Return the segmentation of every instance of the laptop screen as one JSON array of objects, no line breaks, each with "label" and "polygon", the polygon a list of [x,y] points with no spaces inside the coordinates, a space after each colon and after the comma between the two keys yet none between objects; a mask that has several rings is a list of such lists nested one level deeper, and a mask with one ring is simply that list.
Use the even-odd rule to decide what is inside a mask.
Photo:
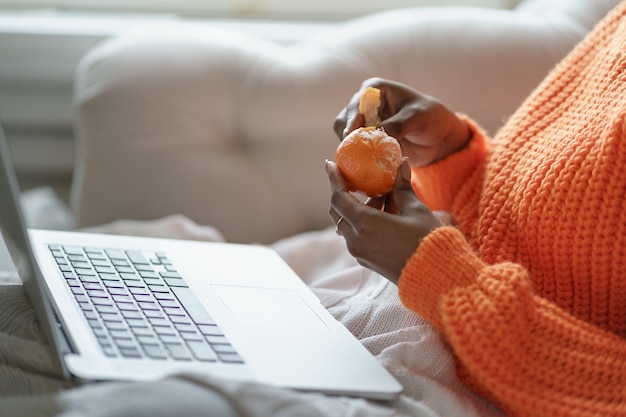
[{"label": "laptop screen", "polygon": [[34,275],[33,265],[26,233],[24,220],[19,203],[19,190],[9,146],[4,131],[0,125],[0,201],[2,202],[0,206],[0,232],[4,240],[14,265],[23,283],[27,284]]},{"label": "laptop screen", "polygon": [[0,234],[4,241],[17,272],[23,284],[24,290],[31,303],[42,328],[51,346],[57,353],[56,358],[61,369],[68,375],[62,362],[59,347],[66,344],[58,326],[43,281],[40,276],[40,272],[34,260],[34,256],[31,249],[19,200],[19,188],[8,143],[3,127],[0,122]]}]

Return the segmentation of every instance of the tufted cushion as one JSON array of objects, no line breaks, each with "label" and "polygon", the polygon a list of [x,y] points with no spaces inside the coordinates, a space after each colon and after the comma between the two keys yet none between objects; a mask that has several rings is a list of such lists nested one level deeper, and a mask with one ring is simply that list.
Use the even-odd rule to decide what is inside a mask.
[{"label": "tufted cushion", "polygon": [[493,133],[546,73],[618,1],[612,0],[527,0],[514,10],[470,8],[417,8],[392,11],[344,22],[293,45],[278,44],[241,33],[209,27],[189,31],[173,25],[171,31],[133,33],[107,42],[91,51],[79,65],[75,87],[76,130],[78,137],[78,154],[71,201],[79,226],[88,226],[120,219],[153,219],[179,212],[199,223],[217,227],[229,241],[269,243],[284,236],[328,225],[328,183],[323,166],[324,158],[332,158],[338,141],[332,131],[332,120],[365,78],[378,75],[404,82],[442,100],[453,109],[469,114]]}]

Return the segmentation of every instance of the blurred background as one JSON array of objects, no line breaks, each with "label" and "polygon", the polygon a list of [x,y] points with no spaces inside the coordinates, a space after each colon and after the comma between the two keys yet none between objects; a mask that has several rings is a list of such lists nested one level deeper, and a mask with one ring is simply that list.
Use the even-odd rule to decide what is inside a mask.
[{"label": "blurred background", "polygon": [[192,25],[227,25],[284,43],[297,42],[300,38],[329,25],[366,14],[401,7],[441,7],[450,5],[513,8],[520,0],[319,0],[311,1],[289,0],[0,0],[0,113],[14,156],[22,189],[31,189],[43,186],[51,186],[62,199],[67,198],[73,168],[74,152],[71,100],[74,71],[84,53],[102,40],[142,26],[157,26],[174,22]]}]

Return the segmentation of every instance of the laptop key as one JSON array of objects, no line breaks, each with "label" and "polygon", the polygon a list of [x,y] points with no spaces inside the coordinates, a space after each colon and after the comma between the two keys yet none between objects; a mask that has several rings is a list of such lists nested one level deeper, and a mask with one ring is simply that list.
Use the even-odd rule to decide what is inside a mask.
[{"label": "laptop key", "polygon": [[113,321],[111,322],[105,322],[106,327],[110,330],[124,330],[126,329],[126,325],[122,322],[117,322]]},{"label": "laptop key", "polygon": [[102,346],[103,354],[104,352],[105,356],[112,357],[117,357],[117,353],[113,347],[111,346]]},{"label": "laptop key", "polygon": [[135,268],[141,273],[142,272],[154,272],[154,270],[152,266],[151,265],[135,264]]},{"label": "laptop key", "polygon": [[185,316],[186,314],[184,309],[180,307],[163,307],[163,310],[167,315],[172,316]]},{"label": "laptop key", "polygon": [[96,272],[101,273],[114,273],[115,271],[113,268],[107,265],[105,266],[101,266],[97,265],[93,268],[95,268]]},{"label": "laptop key", "polygon": [[123,322],[123,319],[121,315],[117,312],[103,313],[101,311],[100,316],[103,322],[107,323],[112,322],[119,322],[119,323]]},{"label": "laptop key", "polygon": [[135,273],[135,269],[128,264],[123,264],[125,265],[115,265],[115,269],[116,269],[118,273]]},{"label": "laptop key", "polygon": [[[182,315],[178,316],[176,315],[171,315],[173,316],[169,316],[170,320],[176,325],[181,324],[192,325],[192,323],[190,319],[186,316]],[[195,329],[196,327],[194,324],[193,328]]]},{"label": "laptop key", "polygon": [[162,299],[156,296],[155,297],[159,302],[159,304],[163,307],[173,307],[177,308],[180,307],[178,300],[172,299]]},{"label": "laptop key", "polygon": [[153,317],[148,319],[150,323],[154,326],[161,327],[171,327],[170,321],[164,318],[159,318]]},{"label": "laptop key", "polygon": [[156,279],[160,277],[159,274],[158,274],[152,270],[150,271],[146,271],[140,270],[139,273],[142,278],[147,279],[145,278],[152,279]]},{"label": "laptop key", "polygon": [[151,327],[149,323],[146,319],[142,318],[127,318],[126,321],[129,327],[134,328],[146,328]]},{"label": "laptop key", "polygon": [[188,361],[192,360],[192,356],[188,349],[184,345],[180,344],[164,344],[165,347],[173,358],[177,360],[181,360]]},{"label": "laptop key", "polygon": [[117,295],[129,295],[129,293],[127,289],[123,288],[109,288],[109,293],[114,296]]},{"label": "laptop key", "polygon": [[222,344],[227,345],[225,344],[230,344],[225,336],[205,336],[205,339],[212,345],[217,345]]},{"label": "laptop key", "polygon": [[89,299],[84,293],[80,294],[75,294],[75,299],[80,303],[86,303],[90,300]]},{"label": "laptop key", "polygon": [[214,352],[209,345],[201,341],[188,341],[187,345],[195,358],[201,361],[205,361],[216,362],[217,360],[217,356]]},{"label": "laptop key", "polygon": [[226,363],[237,364],[242,364],[246,362],[236,353],[228,353],[226,354],[218,354],[219,360]]},{"label": "laptop key", "polygon": [[103,338],[106,339],[107,337],[107,333],[104,329],[100,328],[101,329],[93,329],[94,334],[99,338]]},{"label": "laptop key", "polygon": [[184,340],[189,341],[203,341],[204,339],[202,335],[196,331],[197,332],[181,332],[181,336]]},{"label": "laptop key", "polygon": [[133,271],[131,272],[120,272],[120,276],[123,280],[128,281],[140,281],[141,279],[140,275],[139,275]]},{"label": "laptop key", "polygon": [[165,316],[161,311],[157,310],[145,310],[144,313],[146,317],[151,318],[158,318],[165,319]]},{"label": "laptop key", "polygon": [[198,325],[198,328],[203,335],[208,336],[224,336],[224,334],[221,330],[217,325]]},{"label": "laptop key", "polygon": [[79,279],[84,283],[99,283],[100,281],[101,280],[97,277],[93,275],[79,275]]},{"label": "laptop key", "polygon": [[138,296],[134,298],[137,300],[139,307],[143,310],[156,310],[160,311],[159,307],[155,302],[151,301],[145,301],[138,298]]},{"label": "laptop key", "polygon": [[132,340],[132,336],[130,331],[125,329],[126,330],[122,330],[112,329],[110,332],[111,337],[116,340],[119,339],[123,339]]},{"label": "laptop key", "polygon": [[237,353],[235,349],[229,344],[217,344],[213,346],[213,349],[219,354],[235,354]]},{"label": "laptop key", "polygon": [[211,315],[207,311],[200,301],[190,288],[172,287],[172,291],[181,303],[193,321],[198,324],[215,325],[217,324]]},{"label": "laptop key", "polygon": [[175,323],[174,326],[179,332],[195,332],[196,326],[189,324],[187,324]]},{"label": "laptop key", "polygon": [[117,303],[117,308],[121,311],[139,311],[139,308],[133,304],[131,303],[119,303],[118,305]]},{"label": "laptop key", "polygon": [[90,263],[87,261],[80,261],[72,260],[74,261],[70,261],[71,265],[76,269],[79,268],[81,269],[86,268],[90,268]]},{"label": "laptop key", "polygon": [[150,263],[146,258],[141,251],[135,250],[127,250],[126,253],[128,257],[133,264],[138,264],[149,265]]},{"label": "laptop key", "polygon": [[86,257],[82,252],[79,254],[68,254],[67,258],[71,261],[79,261],[86,262]]},{"label": "laptop key", "polygon": [[[164,301],[168,300],[171,301],[175,301],[177,306],[179,305],[177,300],[173,293],[169,292],[169,290],[165,290],[165,292],[158,292],[154,294],[155,298],[160,301]],[[165,305],[162,302],[161,305]]]},{"label": "laptop key", "polygon": [[139,338],[140,336],[143,337],[149,337],[155,340],[156,340],[156,336],[154,332],[151,328],[145,327],[131,327],[131,331]]},{"label": "laptop key", "polygon": [[153,359],[167,359],[168,357],[167,353],[166,352],[161,346],[155,345],[146,345],[142,347],[147,356]]},{"label": "laptop key", "polygon": [[107,297],[108,298],[103,298],[93,297],[92,300],[91,300],[94,305],[99,306],[113,306],[113,302]]},{"label": "laptop key", "polygon": [[63,275],[66,280],[75,279],[76,279],[77,276],[76,275],[74,272],[63,272]]},{"label": "laptop key", "polygon": [[115,267],[120,266],[130,267],[130,264],[128,260],[124,258],[122,259],[120,259],[114,258],[110,260],[112,265],[117,266]]},{"label": "laptop key", "polygon": [[125,310],[121,312],[122,316],[127,319],[143,319],[143,315],[142,313],[138,311]]},{"label": "laptop key", "polygon": [[98,282],[93,283],[91,282],[86,282],[88,283],[84,283],[84,288],[88,290],[102,290],[103,288],[102,284]]},{"label": "laptop key", "polygon": [[175,335],[160,335],[159,338],[164,344],[182,344],[182,340],[179,336]]},{"label": "laptop key", "polygon": [[108,294],[106,291],[102,290],[90,290],[86,293],[91,297],[100,298],[108,298]]},{"label": "laptop key", "polygon": [[177,333],[175,329],[173,327],[169,326],[161,326],[157,327],[154,327],[154,331],[160,336],[167,335],[176,335]]},{"label": "laptop key", "polygon": [[91,262],[96,268],[97,270],[97,267],[108,266],[110,266],[110,264],[106,259],[98,258],[94,258],[91,256],[89,256]]},{"label": "laptop key", "polygon": [[105,252],[110,259],[119,259],[126,260],[126,256],[122,250],[112,249],[106,249]]},{"label": "laptop key", "polygon": [[79,295],[84,296],[85,296],[85,292],[82,288],[77,286],[72,286],[74,287],[70,287],[73,294],[77,296]]},{"label": "laptop key", "polygon": [[147,281],[145,282],[149,284],[148,287],[152,292],[155,296],[155,297],[160,294],[163,293],[169,294],[170,292],[169,287],[165,286],[165,282],[161,281],[154,283],[151,281]]},{"label": "laptop key", "polygon": [[95,314],[95,311],[84,311],[84,316],[89,320],[97,320],[98,316],[96,312]]},{"label": "laptop key", "polygon": [[119,349],[122,356],[130,358],[141,358],[142,356],[141,352],[135,347],[125,347]]},{"label": "laptop key", "polygon": [[74,271],[79,275],[86,275],[95,276],[96,274],[94,270],[90,268],[74,268]]},{"label": "laptop key", "polygon": [[105,273],[100,273],[99,276],[103,281],[112,281],[121,282],[121,280],[118,276],[117,274]]},{"label": "laptop key", "polygon": [[113,300],[117,303],[132,303],[133,301],[132,297],[131,297],[128,295],[112,295]]},{"label": "laptop key", "polygon": [[167,285],[171,287],[172,289],[176,287],[188,288],[188,286],[185,282],[185,281],[179,278],[163,278],[163,279]]},{"label": "laptop key", "polygon": [[94,308],[92,304],[88,302],[79,302],[79,307],[84,311],[92,311]]},{"label": "laptop key", "polygon": [[67,279],[66,281],[68,285],[68,286],[73,287],[79,287],[81,286],[79,281],[75,279]]},{"label": "laptop key", "polygon": [[83,251],[81,247],[75,246],[64,245],[63,248],[64,252],[69,255],[83,254]]},{"label": "laptop key", "polygon": [[117,347],[121,349],[124,348],[133,349],[137,349],[136,343],[135,341],[131,339],[121,338],[114,338],[114,342]]}]

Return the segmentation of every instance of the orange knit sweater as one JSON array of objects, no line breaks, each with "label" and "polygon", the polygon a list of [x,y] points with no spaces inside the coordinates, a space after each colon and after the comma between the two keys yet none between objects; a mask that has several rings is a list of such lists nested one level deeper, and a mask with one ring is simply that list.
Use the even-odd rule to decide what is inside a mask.
[{"label": "orange knit sweater", "polygon": [[429,319],[445,336],[456,356],[460,372],[470,386],[498,403],[510,416],[626,416],[626,1],[614,9],[551,73],[491,141],[470,120],[466,121],[475,133],[469,146],[437,164],[414,170],[414,185],[421,199],[433,209],[450,209],[457,227],[441,227],[429,235],[406,264],[399,282],[400,297],[407,307]]}]

